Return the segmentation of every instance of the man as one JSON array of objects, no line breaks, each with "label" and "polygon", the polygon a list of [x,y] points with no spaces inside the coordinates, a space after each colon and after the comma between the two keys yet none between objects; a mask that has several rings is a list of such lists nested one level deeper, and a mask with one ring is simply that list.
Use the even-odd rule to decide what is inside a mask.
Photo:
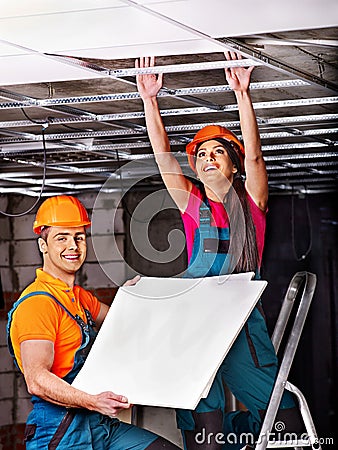
[{"label": "man", "polygon": [[[105,392],[95,395],[90,395],[71,386],[71,383],[81,368],[96,336],[96,327],[100,327],[108,311],[108,306],[100,302],[89,292],[75,284],[75,275],[85,261],[87,247],[85,230],[91,223],[84,207],[76,198],[68,196],[50,197],[42,204],[37,213],[33,228],[34,232],[39,235],[38,244],[43,257],[43,269],[37,269],[35,281],[25,289],[9,314],[7,330],[10,351],[17,365],[23,374],[29,391],[32,396],[33,409],[28,418],[25,433],[26,448],[44,450],[76,448],[80,450],[131,449],[141,450],[178,449],[175,445],[150,432],[119,421],[115,416],[122,410],[130,407],[127,398],[112,392]],[[136,284],[137,279],[127,281],[126,285]]]}]

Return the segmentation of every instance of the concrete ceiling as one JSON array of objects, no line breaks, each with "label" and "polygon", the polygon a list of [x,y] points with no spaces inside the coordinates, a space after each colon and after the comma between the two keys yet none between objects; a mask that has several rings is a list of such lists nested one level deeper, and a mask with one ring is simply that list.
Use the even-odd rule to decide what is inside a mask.
[{"label": "concrete ceiling", "polygon": [[38,197],[44,181],[42,196],[100,190],[104,184],[107,189],[118,189],[122,178],[132,185],[137,182],[145,186],[156,186],[160,181],[153,161],[145,127],[142,104],[135,86],[134,58],[140,55],[158,55],[156,62],[164,76],[164,86],[159,102],[174,151],[185,167],[184,146],[203,124],[221,123],[240,135],[237,109],[233,93],[227,87],[223,70],[226,63],[223,52],[229,49],[238,51],[256,67],[252,77],[252,96],[260,128],[263,150],[268,168],[270,193],[303,192],[315,193],[335,191],[337,187],[338,163],[337,140],[338,132],[337,33],[338,3],[328,0],[319,2],[306,0],[291,2],[242,1],[241,13],[234,11],[227,1],[215,0],[182,0],[178,1],[73,0],[53,2],[23,2],[2,2],[0,24],[0,62],[2,69],[0,75],[0,193],[22,193]]}]

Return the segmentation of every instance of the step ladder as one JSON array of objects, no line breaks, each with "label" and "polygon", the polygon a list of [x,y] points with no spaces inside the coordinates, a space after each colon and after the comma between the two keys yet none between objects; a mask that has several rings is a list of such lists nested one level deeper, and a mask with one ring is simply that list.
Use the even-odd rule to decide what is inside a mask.
[{"label": "step ladder", "polygon": [[[310,411],[305,398],[301,391],[287,380],[308,312],[314,292],[316,284],[316,275],[305,271],[296,273],[291,280],[280,311],[273,334],[271,339],[277,354],[300,288],[303,286],[302,294],[291,330],[289,334],[283,356],[267,410],[262,426],[260,434],[255,447],[256,450],[264,450],[267,448],[289,448],[300,449],[309,447],[315,450],[321,450],[320,444],[312,418]],[[306,432],[300,437],[293,436],[292,434],[286,436],[286,440],[275,440],[274,436],[278,435],[278,430],[273,428],[275,420],[282,396],[285,389],[289,390],[294,394],[298,401],[301,415],[303,420]]]}]

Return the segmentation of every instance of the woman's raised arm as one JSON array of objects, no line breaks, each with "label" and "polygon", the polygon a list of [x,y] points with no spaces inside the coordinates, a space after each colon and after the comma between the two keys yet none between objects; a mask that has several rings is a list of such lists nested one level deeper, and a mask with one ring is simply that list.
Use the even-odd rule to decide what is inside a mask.
[{"label": "woman's raised arm", "polygon": [[[246,68],[242,67],[225,68],[225,75],[230,87],[232,88],[235,94],[239,110],[240,122],[245,151],[246,190],[261,210],[265,210],[267,206],[268,194],[268,183],[267,174],[262,152],[260,139],[256,116],[252,103],[249,89],[251,74],[254,67]],[[233,52],[229,52],[225,54],[227,60],[234,60],[241,59],[241,56]]]},{"label": "woman's raised arm", "polygon": [[[189,193],[193,184],[183,175],[181,167],[171,151],[169,140],[163,123],[157,99],[157,95],[162,86],[163,80],[163,75],[147,74],[141,74],[136,76],[138,90],[142,99],[144,106],[147,130],[152,148],[163,180],[170,194],[180,210],[185,211],[188,201]],[[155,63],[154,57],[143,57],[135,61],[135,68],[153,67]]]}]

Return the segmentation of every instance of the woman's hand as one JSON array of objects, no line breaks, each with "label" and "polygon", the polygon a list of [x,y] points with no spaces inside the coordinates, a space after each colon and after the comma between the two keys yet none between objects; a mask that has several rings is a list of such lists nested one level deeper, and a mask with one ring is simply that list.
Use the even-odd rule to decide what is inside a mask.
[{"label": "woman's hand", "polygon": [[[157,96],[158,93],[162,86],[163,80],[163,74],[141,74],[136,76],[138,91],[143,101]],[[140,68],[155,67],[155,57],[141,57],[135,61],[135,67]]]},{"label": "woman's hand", "polygon": [[[251,74],[255,66],[252,66],[247,68],[243,67],[233,67],[225,68],[225,75],[228,83],[231,88],[235,91],[239,91],[244,92],[249,89]],[[226,52],[225,55],[227,61],[239,60],[242,59],[242,56],[234,52]]]}]

